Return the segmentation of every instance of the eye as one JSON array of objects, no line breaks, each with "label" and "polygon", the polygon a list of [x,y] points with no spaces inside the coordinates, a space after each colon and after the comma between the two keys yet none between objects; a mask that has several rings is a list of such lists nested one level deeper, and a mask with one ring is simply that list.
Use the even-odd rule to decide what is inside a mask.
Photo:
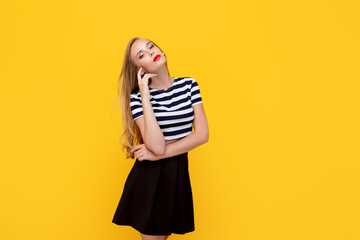
[{"label": "eye", "polygon": [[[150,44],[150,48],[149,46],[150,49],[154,47],[154,44]],[[141,53],[139,56],[140,60],[141,59],[143,55]]]}]

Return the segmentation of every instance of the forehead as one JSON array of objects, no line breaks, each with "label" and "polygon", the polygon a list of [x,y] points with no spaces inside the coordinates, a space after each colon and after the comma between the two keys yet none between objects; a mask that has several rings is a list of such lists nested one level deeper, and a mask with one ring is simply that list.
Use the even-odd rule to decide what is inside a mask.
[{"label": "forehead", "polygon": [[130,52],[133,57],[135,57],[138,52],[139,51],[146,48],[146,44],[150,41],[151,42],[150,40],[146,39],[139,39],[135,41],[132,45],[131,50]]}]

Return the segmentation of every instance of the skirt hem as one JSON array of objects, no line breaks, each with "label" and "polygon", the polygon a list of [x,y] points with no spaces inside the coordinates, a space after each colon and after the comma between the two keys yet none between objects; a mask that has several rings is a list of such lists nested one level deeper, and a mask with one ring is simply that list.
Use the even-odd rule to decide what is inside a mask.
[{"label": "skirt hem", "polygon": [[144,231],[139,227],[134,224],[128,223],[123,223],[111,222],[113,223],[120,226],[129,226],[141,233],[144,234],[148,235],[161,236],[175,234],[183,235],[187,233],[194,232],[195,230],[194,228],[186,231],[174,231],[163,233],[152,233]]}]

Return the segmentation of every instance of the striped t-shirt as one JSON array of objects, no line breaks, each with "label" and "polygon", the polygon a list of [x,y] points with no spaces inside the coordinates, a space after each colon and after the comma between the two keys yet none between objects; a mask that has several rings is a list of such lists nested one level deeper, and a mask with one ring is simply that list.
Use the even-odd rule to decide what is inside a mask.
[{"label": "striped t-shirt", "polygon": [[[149,87],[150,97],[150,102],[156,118],[165,139],[166,140],[180,139],[188,135],[192,132],[192,125],[194,118],[194,114],[192,106],[202,103],[202,99],[200,94],[200,90],[197,82],[194,78],[188,77],[179,77],[174,79],[173,84],[166,90],[160,90]],[[130,105],[134,121],[138,118],[143,116],[143,111],[140,90],[131,94],[130,101]]]}]

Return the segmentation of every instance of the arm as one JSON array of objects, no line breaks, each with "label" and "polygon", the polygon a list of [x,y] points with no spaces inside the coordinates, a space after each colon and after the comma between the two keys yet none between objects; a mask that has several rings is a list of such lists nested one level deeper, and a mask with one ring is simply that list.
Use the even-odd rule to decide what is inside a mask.
[{"label": "arm", "polygon": [[156,154],[163,154],[165,150],[165,141],[164,136],[158,124],[149,99],[145,98],[142,98],[143,117],[141,117],[135,120],[135,122],[138,126],[142,135],[145,144],[147,148]]},{"label": "arm", "polygon": [[195,115],[193,124],[194,128],[194,132],[191,133],[185,137],[175,142],[166,145],[165,152],[162,154],[155,154],[158,159],[166,158],[184,153],[189,151],[207,142],[209,138],[209,132],[207,120],[205,112],[202,103],[193,106],[194,111],[194,115]]}]

